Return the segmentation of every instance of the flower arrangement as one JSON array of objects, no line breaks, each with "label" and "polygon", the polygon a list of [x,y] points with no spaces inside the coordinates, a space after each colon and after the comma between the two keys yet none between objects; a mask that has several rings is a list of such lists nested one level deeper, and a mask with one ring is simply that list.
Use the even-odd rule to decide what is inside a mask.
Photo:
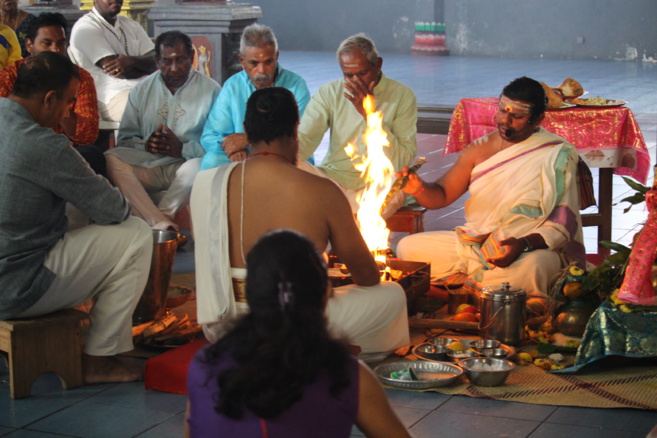
[{"label": "flower arrangement", "polygon": [[[529,340],[537,344],[536,354],[544,355],[553,353],[557,350],[569,351],[576,349],[591,312],[601,304],[603,300],[609,300],[622,311],[629,312],[644,310],[657,310],[657,306],[652,307],[627,304],[616,297],[623,282],[631,252],[630,247],[610,241],[601,241],[600,245],[610,250],[610,254],[596,267],[587,271],[583,270],[574,263],[564,268],[553,281],[548,294],[548,304],[540,324],[533,325],[529,324],[526,329]],[[630,204],[623,212],[629,211],[633,206],[643,203],[650,188],[627,178],[622,178],[635,192],[621,200]],[[533,364],[547,368],[547,364],[543,362]],[[524,362],[533,363],[528,356]],[[534,356],[533,361],[541,359]],[[657,284],[657,274],[655,280],[653,284]]]},{"label": "flower arrangement", "polygon": [[[591,296],[590,300],[591,304],[599,305],[601,300],[608,299],[623,311],[628,312],[641,308],[645,310],[646,306],[635,306],[629,305],[617,299],[619,289],[623,281],[631,250],[628,246],[608,241],[601,241],[600,245],[615,252],[605,258],[598,266],[582,275],[580,287],[584,296]],[[646,199],[646,194],[652,189],[626,177],[622,177],[626,184],[636,192],[624,198],[619,202],[628,202],[629,206],[624,209],[624,213],[628,212],[633,206],[644,203]],[[562,288],[563,294],[567,297],[573,298],[570,293],[568,282]],[[574,267],[568,267],[571,271]]]}]

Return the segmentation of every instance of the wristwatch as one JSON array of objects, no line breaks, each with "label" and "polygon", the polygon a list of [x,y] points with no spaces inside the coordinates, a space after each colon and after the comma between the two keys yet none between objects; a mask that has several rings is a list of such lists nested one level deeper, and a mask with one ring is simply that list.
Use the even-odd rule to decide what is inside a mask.
[{"label": "wristwatch", "polygon": [[524,247],[523,252],[530,252],[534,250],[534,249],[530,241],[527,237],[523,237],[522,240],[523,240],[525,244],[525,249]]}]

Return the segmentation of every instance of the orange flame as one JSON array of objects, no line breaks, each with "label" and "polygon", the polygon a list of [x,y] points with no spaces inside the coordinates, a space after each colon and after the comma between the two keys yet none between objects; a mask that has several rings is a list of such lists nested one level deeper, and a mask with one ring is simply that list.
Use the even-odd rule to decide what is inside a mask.
[{"label": "orange flame", "polygon": [[[386,196],[394,180],[394,167],[384,152],[384,147],[389,147],[386,133],[382,128],[383,117],[381,112],[376,111],[374,96],[368,95],[363,99],[363,106],[367,115],[367,128],[363,135],[367,153],[360,155],[356,155],[357,148],[350,143],[345,150],[352,160],[356,169],[361,171],[361,175],[365,181],[365,188],[358,197],[359,209],[357,215],[357,219],[361,233],[369,249],[374,253],[376,259],[385,262],[385,250],[389,247],[388,240],[390,231],[387,227],[385,220],[380,216],[380,211]],[[377,256],[378,252],[383,255]]]}]

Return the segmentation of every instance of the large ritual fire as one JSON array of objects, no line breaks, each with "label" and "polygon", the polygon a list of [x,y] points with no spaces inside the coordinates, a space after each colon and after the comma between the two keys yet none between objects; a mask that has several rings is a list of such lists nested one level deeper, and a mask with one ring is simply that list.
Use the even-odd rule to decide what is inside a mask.
[{"label": "large ritual fire", "polygon": [[[361,171],[365,184],[365,188],[357,199],[359,206],[357,217],[359,228],[368,247],[379,264],[386,267],[382,272],[382,280],[392,280],[398,282],[405,290],[407,297],[409,311],[415,308],[415,301],[429,290],[429,275],[430,265],[424,262],[404,261],[397,259],[386,259],[389,252],[389,238],[390,232],[381,213],[394,182],[395,169],[385,153],[385,148],[390,147],[386,132],[382,129],[383,119],[383,114],[376,110],[374,96],[368,95],[362,102],[367,115],[367,128],[363,135],[366,148],[365,154],[357,155],[357,148],[349,143],[346,149],[347,153],[351,158],[356,168]],[[331,278],[335,286],[351,282],[349,278]]]},{"label": "large ritual fire", "polygon": [[388,241],[390,232],[380,212],[394,179],[394,168],[383,149],[389,146],[386,132],[382,129],[383,117],[382,113],[376,110],[374,96],[368,95],[362,102],[367,115],[367,128],[363,135],[366,146],[366,153],[362,155],[356,155],[356,147],[350,143],[347,147],[346,151],[363,177],[366,183],[365,188],[358,198],[359,208],[357,215],[357,219],[361,233],[368,247],[378,261],[385,263],[385,255],[389,246]]}]

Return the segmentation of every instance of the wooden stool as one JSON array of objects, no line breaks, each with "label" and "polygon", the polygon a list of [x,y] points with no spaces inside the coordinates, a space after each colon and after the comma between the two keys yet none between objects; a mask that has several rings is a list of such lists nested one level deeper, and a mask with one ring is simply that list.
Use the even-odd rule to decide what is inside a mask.
[{"label": "wooden stool", "polygon": [[68,309],[30,319],[10,320],[0,321],[0,350],[8,353],[10,380],[10,395],[13,400],[30,396],[32,384],[41,374],[52,372],[58,374],[65,390],[81,386],[83,382],[82,376],[80,322],[89,317],[86,313],[73,309]]},{"label": "wooden stool", "polygon": [[424,226],[423,215],[428,210],[424,207],[418,205],[414,206],[409,206],[401,208],[389,218],[386,221],[387,227],[394,232],[406,232],[412,234],[424,231]]}]

